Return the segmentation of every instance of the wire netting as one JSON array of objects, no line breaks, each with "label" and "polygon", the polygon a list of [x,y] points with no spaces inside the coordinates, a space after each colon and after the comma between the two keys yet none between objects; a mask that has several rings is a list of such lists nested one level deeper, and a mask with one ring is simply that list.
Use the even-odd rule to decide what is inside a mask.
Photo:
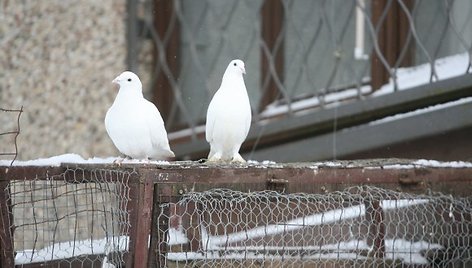
[{"label": "wire netting", "polygon": [[[209,0],[193,1],[169,1],[163,2],[147,1],[129,1],[130,9],[128,40],[128,66],[134,70],[148,70],[150,75],[145,83],[161,100],[160,110],[166,115],[165,121],[170,128],[177,126],[199,131],[195,127],[204,120],[207,104],[219,86],[223,72],[231,58],[245,59],[247,72],[245,80],[256,120],[280,114],[289,114],[312,107],[319,107],[342,100],[358,99],[381,88],[390,92],[465,74],[472,72],[472,35],[470,29],[472,25],[472,3],[467,0],[445,1],[406,0],[306,1],[283,0],[279,1],[258,0],[230,1]],[[158,51],[152,60],[152,51]],[[172,93],[164,94],[170,88]]]},{"label": "wire netting", "polygon": [[21,115],[23,111],[23,106],[19,109],[8,109],[0,108],[0,115],[4,123],[0,129],[0,159],[12,159],[11,164],[15,161],[18,155],[18,148],[17,139],[20,132],[20,121]]},{"label": "wire netting", "polygon": [[54,262],[61,267],[78,267],[71,264],[83,267],[96,267],[96,263],[111,264],[119,266],[124,263],[124,255],[128,250],[128,233],[130,225],[127,207],[129,199],[129,189],[128,182],[133,172],[129,171],[107,170],[86,170],[79,168],[69,169],[59,175],[39,177],[33,180],[12,180],[4,191],[9,195],[8,202],[11,206],[12,224],[11,229],[13,233],[15,260],[17,267],[32,263],[39,263]]},{"label": "wire netting", "polygon": [[[226,189],[217,189],[186,194],[180,201],[161,205],[161,211],[156,228],[167,229],[167,239],[160,244],[158,254],[168,267],[242,267],[346,267],[374,267],[378,266],[385,267],[469,267],[472,263],[472,199],[468,197],[454,197],[437,193],[425,194],[408,194],[370,186],[358,186],[341,191],[324,194],[287,194],[271,191],[245,193]],[[169,224],[163,227],[162,222]]]}]

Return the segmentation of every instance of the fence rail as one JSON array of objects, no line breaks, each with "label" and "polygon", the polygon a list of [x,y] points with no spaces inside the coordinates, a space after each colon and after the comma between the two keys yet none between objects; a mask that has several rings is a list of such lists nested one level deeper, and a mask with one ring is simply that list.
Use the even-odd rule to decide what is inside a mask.
[{"label": "fence rail", "polygon": [[191,162],[179,162],[155,164],[64,164],[56,167],[30,166],[0,167],[0,230],[2,267],[97,267],[123,267],[185,267],[194,265],[217,266],[226,265],[314,267],[375,264],[382,265],[402,265],[410,267],[461,265],[470,265],[472,246],[471,194],[472,166],[462,163],[442,163],[391,159],[370,161],[307,163],[301,164],[251,163],[239,166],[225,165],[208,165]]}]

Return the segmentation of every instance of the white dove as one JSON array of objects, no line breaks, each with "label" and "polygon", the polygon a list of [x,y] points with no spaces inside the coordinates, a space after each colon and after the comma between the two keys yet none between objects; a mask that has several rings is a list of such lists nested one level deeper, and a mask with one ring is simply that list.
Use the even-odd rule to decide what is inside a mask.
[{"label": "white dove", "polygon": [[142,92],[142,83],[137,75],[126,70],[112,81],[119,85],[119,91],[114,102],[106,114],[105,121],[105,126],[109,136],[119,151],[125,155],[137,159],[154,159],[161,160],[175,156],[170,148],[163,120],[160,113],[154,104],[145,99]]},{"label": "white dove", "polygon": [[245,66],[243,61],[237,59],[231,61],[226,70],[223,76],[221,86],[212,98],[207,111],[206,126],[206,139],[210,145],[210,152],[208,158],[208,162],[221,161],[227,161],[246,162],[239,153],[239,149],[246,138],[251,124],[251,109],[249,99],[243,77],[245,73]]}]

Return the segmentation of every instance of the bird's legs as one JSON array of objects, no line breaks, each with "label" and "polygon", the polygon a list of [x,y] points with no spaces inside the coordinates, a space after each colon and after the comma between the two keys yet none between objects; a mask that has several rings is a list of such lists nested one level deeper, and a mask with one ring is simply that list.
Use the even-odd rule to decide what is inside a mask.
[{"label": "bird's legs", "polygon": [[120,158],[114,160],[113,163],[113,164],[117,164],[118,166],[122,166],[121,165],[124,160],[129,160],[133,158],[130,157],[125,155],[124,157],[120,157]]},{"label": "bird's legs", "polygon": [[211,152],[208,158],[207,162],[211,162],[213,163],[217,162],[221,162],[221,157],[222,157],[221,153],[215,153],[211,154]]},{"label": "bird's legs", "polygon": [[231,162],[246,163],[246,161],[239,153],[235,153],[237,154],[233,155],[233,157],[231,161]]}]

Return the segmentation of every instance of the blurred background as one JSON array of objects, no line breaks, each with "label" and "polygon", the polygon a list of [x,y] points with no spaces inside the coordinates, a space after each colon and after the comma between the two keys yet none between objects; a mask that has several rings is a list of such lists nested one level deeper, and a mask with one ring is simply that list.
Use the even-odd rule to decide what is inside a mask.
[{"label": "blurred background", "polygon": [[[239,58],[245,61],[247,73],[245,79],[253,111],[253,123],[248,137],[241,150],[245,159],[283,161],[304,161],[393,157],[447,160],[472,160],[472,2],[465,0],[428,1],[424,0],[197,0],[135,0],[73,1],[69,0],[7,1],[0,2],[0,64],[0,109],[18,109],[23,106],[17,143],[19,159],[30,159],[66,153],[76,153],[86,157],[119,155],[106,134],[103,119],[117,92],[110,81],[125,69],[136,72],[143,82],[146,97],[156,103],[165,121],[172,148],[179,159],[198,159],[206,157],[209,147],[204,138],[204,126],[207,107],[230,60]],[[15,152],[14,140],[19,112],[0,112],[0,152]]]}]

